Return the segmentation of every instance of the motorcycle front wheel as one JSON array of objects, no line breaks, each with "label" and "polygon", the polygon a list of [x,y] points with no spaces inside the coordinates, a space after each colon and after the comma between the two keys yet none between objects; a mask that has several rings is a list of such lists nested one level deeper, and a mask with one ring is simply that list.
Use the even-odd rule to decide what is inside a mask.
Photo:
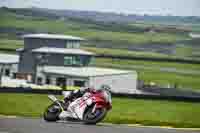
[{"label": "motorcycle front wheel", "polygon": [[105,108],[100,108],[96,109],[94,113],[92,113],[93,106],[89,106],[91,107],[87,107],[89,108],[87,109],[86,110],[83,117],[83,122],[86,124],[94,124],[94,125],[99,122],[103,120],[107,113],[107,109]]},{"label": "motorcycle front wheel", "polygon": [[58,104],[56,103],[51,104],[50,106],[48,106],[43,115],[44,120],[47,121],[51,122],[59,120],[59,115],[61,112],[61,110]]}]

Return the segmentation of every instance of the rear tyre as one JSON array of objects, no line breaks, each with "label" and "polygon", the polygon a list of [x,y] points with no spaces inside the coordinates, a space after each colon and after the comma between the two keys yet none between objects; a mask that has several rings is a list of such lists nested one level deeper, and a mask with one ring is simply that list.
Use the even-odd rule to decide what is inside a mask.
[{"label": "rear tyre", "polygon": [[59,115],[61,112],[61,110],[58,104],[54,103],[52,104],[49,106],[48,106],[43,115],[43,117],[45,121],[54,122],[58,120],[59,120]]},{"label": "rear tyre", "polygon": [[88,108],[84,114],[83,118],[83,122],[86,124],[94,125],[99,122],[103,120],[105,117],[107,113],[107,109],[105,108],[100,108],[96,109],[96,110],[93,114],[92,112],[93,106],[92,106],[88,107]]}]

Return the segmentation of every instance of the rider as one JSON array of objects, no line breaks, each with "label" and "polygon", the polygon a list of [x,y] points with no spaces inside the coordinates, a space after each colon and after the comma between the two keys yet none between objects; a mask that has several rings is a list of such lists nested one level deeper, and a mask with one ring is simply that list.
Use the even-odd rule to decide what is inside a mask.
[{"label": "rider", "polygon": [[[97,89],[95,89],[92,87],[80,88],[79,90],[75,90],[69,93],[70,92],[64,92],[63,94],[65,98],[64,98],[66,105],[66,109],[64,111],[63,110],[59,116],[61,119],[64,118],[69,117],[73,117],[72,115],[73,113],[72,108],[67,107],[71,105],[69,105],[69,101],[72,102],[73,100],[83,96],[84,94],[88,92],[93,93],[102,92],[106,92],[103,90],[110,91],[110,87],[106,85],[103,85]],[[108,100],[109,99],[105,100],[108,101]],[[110,103],[112,102],[110,101],[109,101]]]},{"label": "rider", "polygon": [[93,88],[95,87],[84,87],[86,88],[82,87],[78,90],[71,91],[71,92],[67,94],[63,94],[65,95],[65,100],[68,101],[72,101],[72,100],[83,96],[86,92],[90,92],[95,93],[99,91],[106,90],[110,91],[110,87],[107,85],[100,85],[102,86],[96,89]]}]

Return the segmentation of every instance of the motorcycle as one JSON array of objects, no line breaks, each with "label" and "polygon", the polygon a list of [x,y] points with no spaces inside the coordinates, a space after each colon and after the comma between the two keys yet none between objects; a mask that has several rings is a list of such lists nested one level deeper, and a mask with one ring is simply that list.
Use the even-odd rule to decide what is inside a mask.
[{"label": "motorcycle", "polygon": [[[82,97],[75,99],[71,101],[67,100],[66,99],[62,100],[57,99],[54,95],[48,95],[49,99],[53,101],[53,102],[50,106],[49,105],[45,111],[43,116],[45,121],[51,121],[66,120],[71,121],[73,120],[82,122],[86,124],[95,124],[103,120],[105,117],[107,113],[112,107],[111,93],[107,90],[102,90],[104,91],[90,92],[86,92]],[[70,94],[65,92],[64,95],[65,98],[66,96]]]}]

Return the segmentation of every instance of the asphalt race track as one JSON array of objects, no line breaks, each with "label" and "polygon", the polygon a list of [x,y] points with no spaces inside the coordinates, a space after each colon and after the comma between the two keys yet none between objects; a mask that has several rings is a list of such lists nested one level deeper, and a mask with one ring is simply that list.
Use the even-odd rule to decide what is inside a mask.
[{"label": "asphalt race track", "polygon": [[19,118],[10,118],[0,117],[0,133],[200,133],[197,131],[181,130],[180,128],[179,130],[173,129],[154,128],[140,127],[130,127],[122,125],[96,125],[98,126],[84,125],[79,123],[61,122],[45,122],[44,120],[40,119]]}]

